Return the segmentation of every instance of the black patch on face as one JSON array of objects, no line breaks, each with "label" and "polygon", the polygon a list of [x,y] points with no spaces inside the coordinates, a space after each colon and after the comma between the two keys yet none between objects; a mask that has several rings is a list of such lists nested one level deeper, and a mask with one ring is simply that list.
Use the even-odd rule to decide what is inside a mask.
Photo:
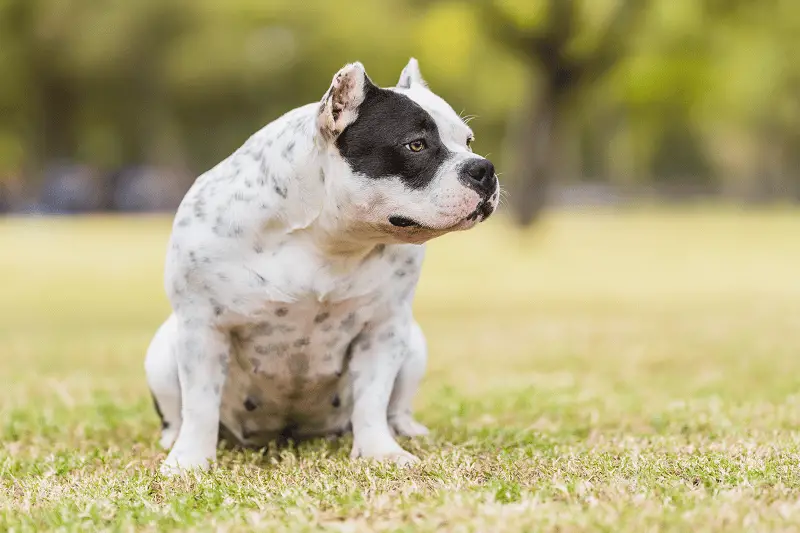
[{"label": "black patch on face", "polygon": [[[432,116],[414,101],[402,94],[367,84],[365,88],[365,98],[358,110],[357,119],[343,130],[335,142],[338,149],[353,171],[374,179],[398,176],[408,188],[416,189],[424,188],[431,182],[442,165],[451,154],[440,140],[438,128]],[[418,152],[413,152],[404,145],[418,140],[424,141],[426,148]]]}]

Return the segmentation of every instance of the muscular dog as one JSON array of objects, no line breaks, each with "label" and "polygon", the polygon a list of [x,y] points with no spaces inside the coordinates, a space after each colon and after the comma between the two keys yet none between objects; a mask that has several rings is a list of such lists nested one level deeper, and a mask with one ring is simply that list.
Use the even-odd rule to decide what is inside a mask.
[{"label": "muscular dog", "polygon": [[446,102],[429,90],[412,58],[394,88],[378,88],[359,63],[348,64],[336,74],[320,102],[294,109],[254,134],[236,152],[197,179],[178,208],[167,252],[164,284],[174,312],[155,334],[145,361],[147,379],[163,423],[161,445],[171,450],[161,469],[166,473],[210,466],[221,436],[239,445],[259,447],[283,435],[298,438],[353,433],[352,456],[408,463],[417,460],[396,442],[394,435],[419,436],[428,431],[412,418],[412,401],[426,367],[426,343],[421,329],[413,319],[411,306],[427,241],[449,232],[468,229],[492,215],[498,203],[499,185],[492,162],[471,152],[473,133]]}]

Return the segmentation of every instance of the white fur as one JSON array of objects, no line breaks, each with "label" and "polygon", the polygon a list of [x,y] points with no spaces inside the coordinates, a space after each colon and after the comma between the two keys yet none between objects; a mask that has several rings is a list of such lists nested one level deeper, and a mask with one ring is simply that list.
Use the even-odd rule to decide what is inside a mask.
[{"label": "white fur", "polygon": [[[411,305],[425,248],[415,245],[447,232],[471,227],[476,221],[465,220],[479,202],[478,194],[458,182],[455,166],[474,156],[465,144],[471,132],[446,103],[427,89],[413,60],[403,73],[410,88],[396,89],[423,106],[435,118],[445,144],[455,155],[441,168],[430,186],[417,192],[406,189],[398,179],[370,179],[354,175],[333,145],[336,135],[355,119],[366,74],[359,63],[348,65],[336,75],[322,102],[292,110],[253,135],[239,150],[197,179],[178,209],[167,254],[164,284],[174,312],[155,335],[146,358],[147,379],[166,421],[161,445],[172,448],[161,470],[167,473],[208,466],[215,458],[220,420],[241,443],[261,446],[288,425],[300,436],[327,435],[353,428],[353,456],[410,462],[417,459],[401,448],[391,434],[414,436],[428,432],[411,417],[411,403],[424,371],[427,354],[424,337],[412,316]],[[393,228],[385,219],[398,210],[423,223],[428,229]]]}]

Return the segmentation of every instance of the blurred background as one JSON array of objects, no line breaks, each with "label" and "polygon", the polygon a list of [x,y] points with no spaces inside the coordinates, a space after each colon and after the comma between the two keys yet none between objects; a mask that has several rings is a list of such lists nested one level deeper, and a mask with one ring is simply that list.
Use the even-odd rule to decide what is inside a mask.
[{"label": "blurred background", "polygon": [[431,87],[465,115],[475,116],[476,151],[490,155],[502,173],[514,218],[523,225],[534,222],[548,205],[622,204],[634,201],[685,201],[714,198],[742,204],[800,202],[800,4],[795,0],[504,0],[442,1],[350,0],[346,2],[275,0],[0,0],[0,212],[65,213],[108,211],[168,211],[174,209],[195,177],[235,150],[252,133],[287,110],[320,98],[336,70],[348,61],[361,60],[376,84],[393,85],[410,55],[416,56]]},{"label": "blurred background", "polygon": [[[485,512],[503,522],[525,511],[543,530],[650,531],[674,518],[663,530],[690,531],[744,531],[797,529],[800,443],[800,31],[800,0],[0,0],[0,384],[0,531],[171,529],[181,519],[175,510],[192,509],[184,527],[250,528],[252,517],[333,517],[338,530],[344,517],[387,524],[388,509],[440,531]],[[163,287],[164,261],[175,208],[196,177],[236,150],[256,130],[296,106],[320,100],[338,68],[359,59],[377,85],[394,86],[410,56],[417,57],[429,86],[472,122],[476,151],[493,159],[508,195],[497,215],[477,228],[431,241],[413,310],[427,336],[431,356],[416,407],[435,440],[414,452],[438,465],[460,464],[441,476],[431,469],[406,493],[393,477],[372,476],[365,486],[325,465],[313,470],[316,486],[303,483],[306,460],[268,463],[265,493],[248,478],[228,496],[174,493],[153,476],[165,454],[155,446],[159,426],[141,364],[152,335],[171,310]],[[444,501],[460,502],[439,515],[427,510]],[[341,487],[351,486],[331,500],[320,487]],[[326,443],[304,457],[327,460]],[[473,502],[513,501],[504,509]],[[277,479],[291,480],[288,491],[274,489]],[[346,446],[331,455],[345,461]]]}]

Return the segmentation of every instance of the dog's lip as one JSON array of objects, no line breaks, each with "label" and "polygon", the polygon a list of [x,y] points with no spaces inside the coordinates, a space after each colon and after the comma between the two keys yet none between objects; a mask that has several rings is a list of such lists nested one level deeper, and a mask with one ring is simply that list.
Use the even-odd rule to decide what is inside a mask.
[{"label": "dog's lip", "polygon": [[417,227],[421,228],[423,226],[412,219],[406,217],[398,216],[391,216],[388,220],[393,226],[402,228],[413,227]]},{"label": "dog's lip", "polygon": [[481,200],[472,212],[452,225],[444,227],[434,227],[426,226],[410,218],[397,215],[390,216],[388,220],[392,226],[403,229],[421,230],[425,231],[444,232],[458,228],[470,222],[479,222],[488,218],[492,213],[490,202],[487,200]]},{"label": "dog's lip", "polygon": [[[418,231],[441,232],[451,231],[478,221],[478,217],[481,221],[489,216],[485,213],[482,203],[475,210],[465,217],[450,225],[441,227],[436,227],[426,226],[405,217],[390,217],[389,222],[395,227],[399,229]],[[400,224],[395,223],[402,221]]]}]

